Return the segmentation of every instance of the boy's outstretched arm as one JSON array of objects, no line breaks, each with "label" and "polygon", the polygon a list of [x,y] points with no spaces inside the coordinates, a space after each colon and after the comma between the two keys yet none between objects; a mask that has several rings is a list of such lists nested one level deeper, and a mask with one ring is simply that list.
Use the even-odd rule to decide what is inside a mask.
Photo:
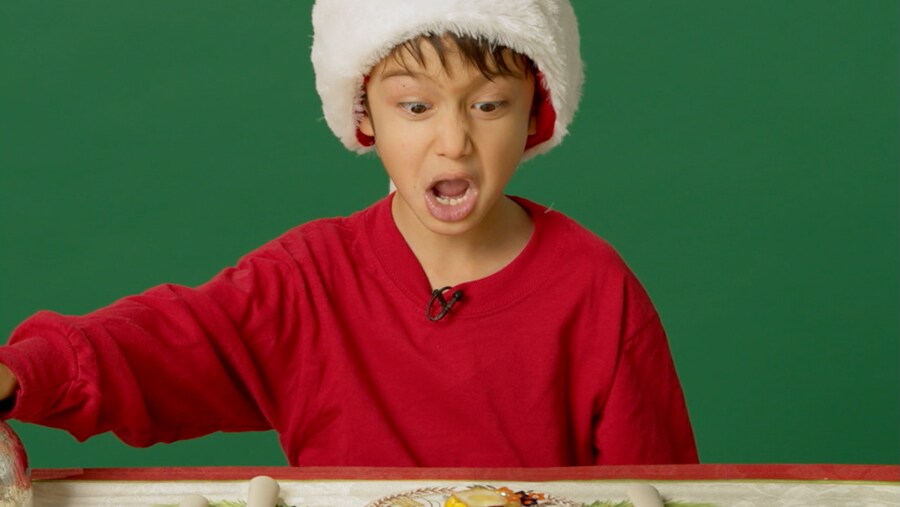
[{"label": "boy's outstretched arm", "polygon": [[284,325],[295,325],[277,317],[284,313],[284,305],[295,300],[283,256],[277,248],[255,252],[198,288],[164,284],[82,316],[68,316],[42,310],[15,328],[8,345],[0,347],[0,397],[7,400],[0,405],[0,416],[67,430],[80,440],[110,430],[129,445],[142,446],[196,437],[218,431],[255,431],[271,429],[277,414],[271,399],[278,380],[273,365],[284,361]]}]

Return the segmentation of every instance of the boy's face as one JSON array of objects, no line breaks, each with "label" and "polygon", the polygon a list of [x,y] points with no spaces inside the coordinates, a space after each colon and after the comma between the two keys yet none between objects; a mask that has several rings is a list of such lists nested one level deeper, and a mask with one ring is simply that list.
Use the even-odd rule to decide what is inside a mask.
[{"label": "boy's face", "polygon": [[[503,198],[505,186],[521,161],[528,135],[533,132],[532,104],[535,83],[531,73],[523,71],[518,77],[499,76],[489,79],[454,51],[446,53],[444,65],[431,45],[422,43],[423,65],[404,52],[399,53],[403,64],[390,56],[374,67],[367,84],[367,114],[358,126],[361,132],[374,138],[377,152],[397,190],[394,200],[395,220],[420,224],[433,234],[454,235],[475,232],[486,223],[497,223],[500,211],[497,203]],[[510,54],[511,68],[518,68]]]}]

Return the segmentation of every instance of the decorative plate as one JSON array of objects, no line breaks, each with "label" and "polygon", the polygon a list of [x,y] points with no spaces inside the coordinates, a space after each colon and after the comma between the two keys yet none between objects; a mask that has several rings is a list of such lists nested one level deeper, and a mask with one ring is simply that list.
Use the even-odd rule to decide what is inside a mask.
[{"label": "decorative plate", "polygon": [[456,493],[477,489],[483,489],[494,490],[508,497],[515,497],[522,506],[547,507],[583,507],[582,503],[559,497],[542,493],[530,491],[513,491],[508,488],[497,488],[492,486],[476,485],[468,486],[426,487],[381,498],[368,504],[367,507],[443,507],[450,496]]}]

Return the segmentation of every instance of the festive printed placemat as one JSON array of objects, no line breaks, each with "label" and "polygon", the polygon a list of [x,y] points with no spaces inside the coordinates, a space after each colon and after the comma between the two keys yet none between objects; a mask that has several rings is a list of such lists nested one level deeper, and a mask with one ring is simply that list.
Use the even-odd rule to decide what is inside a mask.
[{"label": "festive printed placemat", "polygon": [[[522,505],[541,507],[627,507],[627,488],[637,481],[652,484],[670,506],[684,507],[701,505],[723,507],[776,506],[873,506],[900,507],[900,467],[854,468],[844,475],[855,480],[832,479],[841,476],[828,467],[775,470],[788,479],[756,468],[733,466],[724,470],[690,467],[636,468],[625,469],[581,468],[552,470],[546,473],[532,470],[451,470],[443,472],[449,479],[431,479],[442,475],[441,471],[413,470],[405,478],[395,479],[397,472],[389,470],[346,470],[340,473],[329,472],[316,475],[302,469],[230,469],[224,472],[218,470],[158,469],[148,471],[126,469],[112,474],[92,471],[79,475],[61,473],[56,479],[44,471],[34,483],[34,506],[39,507],[128,507],[177,506],[187,495],[200,494],[209,499],[213,507],[238,507],[247,496],[248,481],[253,475],[264,474],[275,477],[281,488],[281,507],[460,507],[446,502],[452,494],[474,488],[486,488],[517,496]],[[530,480],[513,480],[524,476]]]},{"label": "festive printed placemat", "polygon": [[[900,484],[787,481],[680,481],[658,482],[653,483],[669,505],[713,505],[719,507],[742,506],[871,506],[900,507]],[[151,482],[89,481],[54,481],[34,483],[34,505],[42,507],[98,507],[102,506],[145,507],[160,505],[177,505],[188,494],[201,494],[208,498],[212,505],[229,506],[246,498],[246,481],[180,481],[168,483]],[[368,481],[344,481],[310,482],[280,481],[282,489],[281,498],[285,506],[306,507],[441,507],[445,505],[447,491],[470,487],[470,484],[432,482],[427,484],[402,482]],[[541,491],[547,497],[546,507],[589,507],[626,506],[628,482],[612,481],[585,481],[536,484],[518,483],[488,484],[493,487],[505,487],[519,491]]]},{"label": "festive printed placemat", "polygon": [[[470,486],[457,486],[425,487],[386,496],[368,503],[365,507],[423,507],[427,506],[450,507],[619,507],[633,507],[631,501],[608,501],[596,500],[590,504],[535,491],[514,491],[506,487],[496,487],[488,485],[474,485]],[[241,500],[224,500],[211,502],[209,507],[243,507],[247,503]],[[711,504],[701,504],[677,502],[665,502],[666,507],[717,507]],[[274,507],[301,507],[291,506],[281,501]],[[178,507],[176,504],[153,506],[156,507]]]}]

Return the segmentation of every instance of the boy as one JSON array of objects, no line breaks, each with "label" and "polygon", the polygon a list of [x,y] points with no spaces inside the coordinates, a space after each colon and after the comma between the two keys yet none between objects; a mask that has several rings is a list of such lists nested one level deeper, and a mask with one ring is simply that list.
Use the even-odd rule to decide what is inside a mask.
[{"label": "boy", "polygon": [[0,354],[0,395],[8,399],[6,416],[66,429],[80,439],[108,430],[137,447],[215,432],[275,429],[291,465],[492,466],[496,467],[695,462],[697,457],[686,408],[659,318],[637,280],[608,245],[564,216],[529,201],[504,195],[505,186],[522,160],[559,144],[576,108],[582,79],[575,15],[565,0],[407,2],[395,0],[319,0],[312,11],[315,34],[312,55],[327,122],[346,146],[359,151],[375,148],[397,192],[349,217],[308,222],[260,248],[197,289],[166,284],[79,318],[41,312],[20,325]]}]

